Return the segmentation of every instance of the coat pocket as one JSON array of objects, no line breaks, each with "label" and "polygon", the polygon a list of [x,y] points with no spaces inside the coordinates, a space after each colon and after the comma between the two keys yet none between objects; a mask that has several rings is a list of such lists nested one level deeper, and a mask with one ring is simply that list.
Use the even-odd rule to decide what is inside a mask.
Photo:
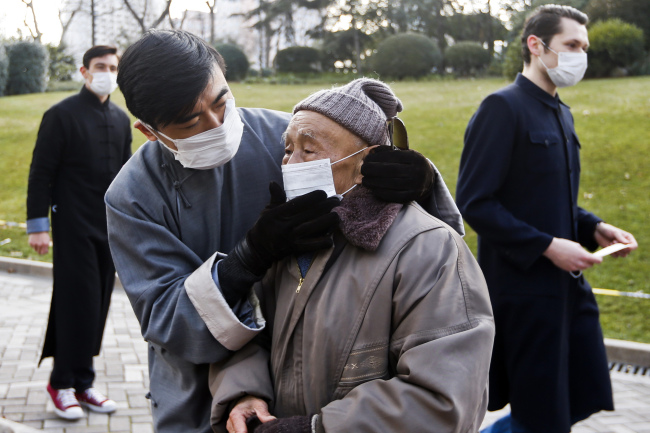
[{"label": "coat pocket", "polygon": [[546,131],[531,131],[529,134],[530,144],[527,150],[527,168],[533,172],[542,173],[556,172],[562,169],[565,158],[562,143],[560,137],[557,133]]},{"label": "coat pocket", "polygon": [[378,378],[384,378],[388,373],[388,344],[383,344],[380,346],[360,349],[351,351],[339,382],[339,386],[345,387],[352,386]]}]

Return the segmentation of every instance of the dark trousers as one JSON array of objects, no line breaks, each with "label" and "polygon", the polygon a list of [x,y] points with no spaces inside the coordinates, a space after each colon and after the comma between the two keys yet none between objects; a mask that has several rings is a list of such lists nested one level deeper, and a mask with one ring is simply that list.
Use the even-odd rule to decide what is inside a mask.
[{"label": "dark trousers", "polygon": [[53,265],[54,285],[50,317],[42,357],[54,356],[54,365],[50,379],[51,386],[56,389],[74,388],[79,392],[91,387],[95,377],[92,358],[99,353],[115,277],[115,271],[107,241],[103,239],[98,240],[92,237],[75,235],[67,237],[57,233],[56,225],[53,229],[54,239],[54,261]]},{"label": "dark trousers", "polygon": [[510,403],[513,419],[526,431],[538,433],[564,433],[570,431],[571,425],[601,410],[613,410],[612,391],[596,300],[589,285],[583,280],[576,280],[559,296],[520,296],[512,293],[492,298],[495,314],[496,330],[495,347],[490,373],[490,399],[489,410],[496,410]]}]

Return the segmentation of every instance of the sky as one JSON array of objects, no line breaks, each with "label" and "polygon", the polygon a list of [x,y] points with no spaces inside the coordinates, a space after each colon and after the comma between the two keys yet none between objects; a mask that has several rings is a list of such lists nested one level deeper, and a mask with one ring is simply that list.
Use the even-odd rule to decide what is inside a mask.
[{"label": "sky", "polygon": [[[25,17],[33,30],[33,21],[31,13],[26,6],[21,0],[0,0],[0,34],[5,37],[19,36],[18,28],[22,29],[23,35],[30,35],[28,28],[24,24]],[[61,35],[61,26],[58,16],[58,10],[63,0],[32,0],[35,8],[39,29],[43,34],[42,38],[44,43],[58,43]],[[170,11],[173,18],[181,17],[184,10],[197,10],[208,12],[208,10],[205,0],[183,0],[182,2],[178,1],[172,3]]]},{"label": "sky", "polygon": [[[24,23],[25,18],[33,30],[33,21],[31,13],[26,6],[21,0],[0,0],[0,35],[6,37],[18,36],[18,27],[22,30],[24,36],[30,36],[29,30]],[[58,16],[58,10],[63,0],[32,0],[35,7],[39,29],[43,34],[42,39],[44,43],[53,43],[58,44],[61,34],[61,26]],[[181,18],[184,10],[197,10],[205,12],[209,11],[207,6],[205,0],[184,0],[180,1],[173,1],[171,6],[170,13],[173,18]]]}]

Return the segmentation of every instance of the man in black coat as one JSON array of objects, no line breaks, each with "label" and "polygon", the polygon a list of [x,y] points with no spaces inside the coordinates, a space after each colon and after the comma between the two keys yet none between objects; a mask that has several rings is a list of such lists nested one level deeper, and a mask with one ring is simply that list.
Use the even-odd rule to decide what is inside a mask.
[{"label": "man in black coat", "polygon": [[39,130],[29,174],[27,205],[27,229],[30,245],[40,254],[46,254],[50,245],[48,211],[52,210],[53,259],[53,295],[47,331],[41,359],[53,355],[54,363],[48,387],[57,415],[68,420],[83,417],[82,404],[94,411],[108,413],[115,410],[115,402],[108,399],[92,387],[95,376],[92,357],[99,353],[114,282],[115,271],[108,244],[106,214],[103,198],[107,188],[131,154],[132,135],[128,115],[109,100],[110,93],[116,89],[118,58],[115,47],[96,46],[85,52],[80,70],[86,81],[80,92],[58,103],[45,112]]},{"label": "man in black coat", "polygon": [[587,251],[617,243],[630,244],[616,256],[625,256],[638,245],[632,235],[608,224],[577,206],[580,168],[579,153],[580,147],[569,108],[558,97],[556,88],[575,84],[582,78],[587,66],[586,50],[588,46],[587,15],[568,6],[546,5],[536,9],[526,22],[521,40],[525,67],[513,84],[487,97],[470,121],[466,131],[457,189],[457,202],[463,216],[479,235],[478,259],[487,281],[495,315],[496,335],[490,373],[490,393],[489,410],[497,410],[510,403],[511,413],[483,431],[488,432],[511,432],[564,433],[570,431],[571,425],[601,410],[613,410],[611,386],[596,300],[581,271],[603,261]]}]

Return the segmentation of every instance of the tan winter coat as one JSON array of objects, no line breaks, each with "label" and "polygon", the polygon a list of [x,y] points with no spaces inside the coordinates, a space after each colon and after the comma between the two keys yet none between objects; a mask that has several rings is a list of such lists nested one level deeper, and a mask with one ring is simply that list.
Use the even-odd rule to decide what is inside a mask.
[{"label": "tan winter coat", "polygon": [[344,247],[329,269],[322,273],[336,247],[316,255],[298,293],[300,273],[295,257],[287,258],[269,271],[257,288],[272,339],[270,353],[251,342],[226,363],[212,366],[210,384],[213,395],[212,422],[215,431],[223,431],[232,404],[243,395],[250,394],[267,399],[272,414],[278,417],[321,414],[315,432],[477,432],[485,413],[489,365],[494,335],[493,317],[485,281],[477,263],[461,237],[446,224],[428,214],[415,203],[401,209],[374,253],[354,246],[337,233],[335,243],[345,242]]}]

